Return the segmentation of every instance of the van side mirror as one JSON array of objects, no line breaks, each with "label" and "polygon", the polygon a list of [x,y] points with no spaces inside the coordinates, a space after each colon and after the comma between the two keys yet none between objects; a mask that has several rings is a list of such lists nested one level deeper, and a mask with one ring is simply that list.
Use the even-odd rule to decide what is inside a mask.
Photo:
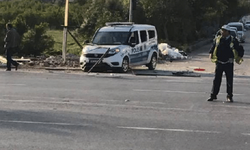
[{"label": "van side mirror", "polygon": [[135,43],[130,43],[130,46],[133,47],[137,44]]},{"label": "van side mirror", "polygon": [[129,42],[130,46],[134,47],[136,45],[135,38],[133,37],[131,37]]}]

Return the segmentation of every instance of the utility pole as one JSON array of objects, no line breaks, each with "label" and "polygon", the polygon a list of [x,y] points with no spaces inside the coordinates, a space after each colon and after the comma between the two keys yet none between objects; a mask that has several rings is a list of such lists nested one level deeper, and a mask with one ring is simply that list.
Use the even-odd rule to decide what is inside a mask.
[{"label": "utility pole", "polygon": [[132,22],[133,18],[133,0],[130,0],[130,4],[129,13],[129,22]]},{"label": "utility pole", "polygon": [[66,61],[66,57],[67,43],[67,35],[68,21],[68,15],[69,7],[68,9],[69,0],[66,0],[65,5],[65,15],[64,26],[63,35],[63,39],[62,54],[63,62],[65,65]]}]

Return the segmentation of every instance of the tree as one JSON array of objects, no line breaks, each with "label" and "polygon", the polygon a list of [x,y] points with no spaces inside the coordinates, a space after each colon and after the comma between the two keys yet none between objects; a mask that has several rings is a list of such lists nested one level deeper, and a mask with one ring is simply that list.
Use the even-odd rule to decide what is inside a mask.
[{"label": "tree", "polygon": [[75,0],[76,3],[80,5],[85,5],[87,2],[87,0]]},{"label": "tree", "polygon": [[45,34],[48,27],[48,23],[42,23],[38,25],[35,25],[34,29],[31,29],[23,35],[22,44],[22,53],[25,55],[32,55],[37,56],[43,53],[44,52],[48,52],[48,54],[51,50],[52,52],[52,48],[54,44],[54,41],[52,37]]},{"label": "tree", "polygon": [[83,36],[83,38],[88,39],[93,36],[94,32],[100,27],[104,25],[105,25],[106,22],[111,22],[128,21],[123,18],[127,18],[123,15],[125,14],[123,6],[120,2],[119,0],[99,0],[97,1],[89,1],[85,6],[86,11],[85,12],[83,16],[84,16],[83,22],[80,29],[78,31],[79,34]]},{"label": "tree", "polygon": [[5,53],[4,46],[4,40],[3,40],[5,36],[6,32],[5,27],[6,29],[6,24],[4,20],[0,20],[0,39],[3,39],[1,40],[0,41],[0,55],[3,55]]},{"label": "tree", "polygon": [[[133,16],[133,22],[143,24],[151,24],[156,26],[158,33],[158,38],[160,42],[168,42],[173,46],[189,44],[200,38],[209,37],[221,26],[231,21],[239,21],[242,16],[250,13],[250,5],[248,0],[211,0],[207,1],[201,0],[137,0],[137,6]],[[4,26],[7,22],[11,22],[16,26],[18,31],[21,35],[25,33],[25,38],[30,37],[34,37],[36,33],[36,26],[44,22],[47,22],[50,29],[61,29],[64,21],[64,14],[65,0],[52,0],[51,2],[45,3],[41,0],[14,0],[10,1],[4,1],[0,2],[0,14],[1,22]],[[128,21],[129,13],[129,4],[130,0],[77,0],[69,5],[69,26],[80,27],[82,28],[76,30],[79,38],[80,36],[84,39],[90,39],[98,28],[104,26],[106,22]]]},{"label": "tree", "polygon": [[[142,5],[147,18],[147,22],[149,22],[157,27],[160,39],[164,39],[165,42],[174,41],[176,40],[180,42],[184,43],[189,40],[187,38],[189,32],[188,28],[192,28],[192,13],[187,0],[141,0]],[[180,35],[180,33],[185,33],[185,35]]]}]

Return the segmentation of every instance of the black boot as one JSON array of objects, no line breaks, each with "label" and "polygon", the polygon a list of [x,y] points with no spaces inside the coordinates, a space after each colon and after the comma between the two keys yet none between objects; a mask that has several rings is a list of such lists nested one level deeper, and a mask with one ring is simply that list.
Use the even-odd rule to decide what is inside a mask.
[{"label": "black boot", "polygon": [[232,96],[227,96],[227,102],[231,102],[232,104],[233,100]]},{"label": "black boot", "polygon": [[217,97],[213,95],[212,95],[206,100],[208,101],[212,101],[217,99]]}]

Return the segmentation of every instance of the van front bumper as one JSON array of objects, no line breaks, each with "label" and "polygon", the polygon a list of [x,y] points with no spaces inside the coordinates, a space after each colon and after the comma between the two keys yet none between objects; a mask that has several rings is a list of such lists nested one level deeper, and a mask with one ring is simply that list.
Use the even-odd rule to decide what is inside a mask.
[{"label": "van front bumper", "polygon": [[[122,61],[122,57],[117,54],[106,58],[104,58],[94,67],[99,68],[104,68],[108,69],[117,68],[121,67]],[[86,67],[90,68],[101,58],[89,58],[82,55],[81,54],[80,61],[80,66],[82,69]]]}]

